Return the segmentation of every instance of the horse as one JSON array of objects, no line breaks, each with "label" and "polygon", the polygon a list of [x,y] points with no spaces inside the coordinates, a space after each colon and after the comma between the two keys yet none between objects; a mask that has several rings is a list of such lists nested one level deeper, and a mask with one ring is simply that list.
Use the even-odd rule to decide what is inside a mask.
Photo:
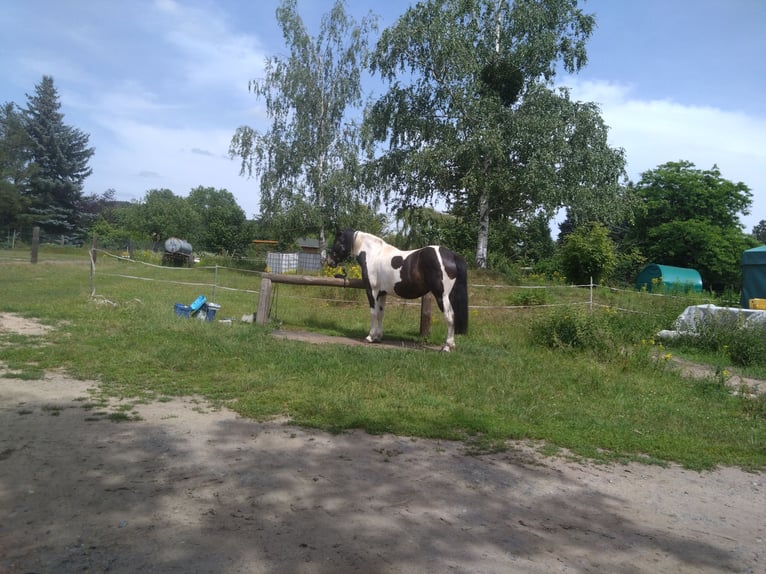
[{"label": "horse", "polygon": [[382,341],[382,327],[386,298],[389,293],[408,299],[416,299],[432,292],[447,324],[447,338],[442,350],[448,352],[455,349],[454,335],[467,333],[468,317],[467,265],[463,257],[442,246],[433,245],[418,249],[405,251],[396,248],[375,235],[347,228],[336,232],[333,246],[326,260],[332,267],[354,255],[361,267],[362,277],[370,307],[371,325],[366,341],[373,343]]}]

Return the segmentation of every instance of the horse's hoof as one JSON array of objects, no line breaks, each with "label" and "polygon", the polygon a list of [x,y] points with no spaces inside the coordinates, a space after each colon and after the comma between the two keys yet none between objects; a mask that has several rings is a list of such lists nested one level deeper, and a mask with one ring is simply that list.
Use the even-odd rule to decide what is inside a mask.
[{"label": "horse's hoof", "polygon": [[373,339],[372,337],[368,336],[365,339],[366,342],[371,344],[378,343],[382,340],[380,339]]},{"label": "horse's hoof", "polygon": [[445,344],[442,348],[442,352],[450,352],[454,349],[448,345]]}]

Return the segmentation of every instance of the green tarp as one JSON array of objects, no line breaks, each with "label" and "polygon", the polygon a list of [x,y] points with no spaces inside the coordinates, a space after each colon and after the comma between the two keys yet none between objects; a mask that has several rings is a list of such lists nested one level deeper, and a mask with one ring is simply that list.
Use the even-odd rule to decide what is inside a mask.
[{"label": "green tarp", "polygon": [[690,292],[702,292],[702,280],[698,271],[694,269],[677,267],[652,263],[650,263],[640,272],[636,281],[636,286],[638,290],[645,289],[650,292],[654,290]]},{"label": "green tarp", "polygon": [[766,246],[756,247],[743,252],[741,263],[742,271],[742,285],[740,306],[746,309],[750,308],[749,303],[750,299],[759,298],[766,299]]}]

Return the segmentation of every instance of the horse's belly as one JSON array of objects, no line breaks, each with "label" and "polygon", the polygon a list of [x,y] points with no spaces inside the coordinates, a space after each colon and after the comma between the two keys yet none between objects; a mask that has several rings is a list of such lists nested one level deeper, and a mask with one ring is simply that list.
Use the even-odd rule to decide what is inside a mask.
[{"label": "horse's belly", "polygon": [[425,285],[417,283],[412,283],[400,282],[394,285],[394,292],[400,297],[407,299],[413,299],[421,297],[427,294],[429,290]]}]

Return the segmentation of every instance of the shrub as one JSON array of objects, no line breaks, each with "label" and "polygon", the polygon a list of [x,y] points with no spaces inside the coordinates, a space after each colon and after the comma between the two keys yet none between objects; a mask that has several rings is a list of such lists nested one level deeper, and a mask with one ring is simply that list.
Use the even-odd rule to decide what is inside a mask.
[{"label": "shrub", "polygon": [[580,227],[567,236],[561,249],[562,266],[567,277],[576,283],[585,283],[591,280],[596,283],[609,274],[616,262],[616,251],[614,243],[610,238],[608,230],[601,224],[595,223],[590,225]]},{"label": "shrub", "polygon": [[721,354],[727,356],[733,364],[744,367],[766,365],[766,325],[744,323],[741,317],[730,315],[723,315],[719,317],[709,317],[702,321],[698,321],[694,332],[683,335],[676,340],[675,344],[689,348],[698,349],[705,352]]},{"label": "shrub", "polygon": [[518,282],[520,279],[520,273],[517,264],[503,254],[489,252],[488,267],[492,270],[503,275],[509,282]]},{"label": "shrub", "polygon": [[509,298],[508,304],[512,306],[529,306],[544,305],[548,303],[549,299],[546,289],[532,289],[526,288],[513,293]]},{"label": "shrub", "polygon": [[704,320],[698,320],[692,333],[681,336],[680,341],[687,346],[700,349],[704,351],[715,353],[724,352],[730,347],[734,338],[741,327],[741,321],[736,317],[728,314],[715,317],[708,317]]},{"label": "shrub", "polygon": [[537,343],[552,348],[561,348],[580,349],[593,348],[597,330],[596,323],[592,314],[578,308],[567,308],[563,311],[559,310],[546,315],[538,320],[532,323],[532,338]]},{"label": "shrub", "polygon": [[730,337],[730,341],[728,347],[728,354],[731,360],[735,365],[744,366],[749,366],[766,363],[766,328],[756,325],[754,326],[746,326],[739,329]]},{"label": "shrub", "polygon": [[561,270],[562,264],[559,257],[556,256],[538,261],[534,266],[533,271],[533,275],[527,277],[530,279],[534,279],[540,282],[547,281],[557,285],[564,284],[566,283],[566,278],[562,275]]},{"label": "shrub", "polygon": [[362,279],[361,265],[355,263],[350,265],[332,267],[327,265],[324,265],[320,274],[325,277],[334,277],[338,275],[345,275],[349,279]]},{"label": "shrub", "polygon": [[644,314],[620,312],[611,307],[597,309],[592,311],[581,307],[571,307],[552,311],[531,324],[531,336],[535,343],[552,348],[594,351],[604,361],[620,360],[629,355],[643,354],[648,357],[651,350],[662,349],[662,344],[655,347],[654,334],[659,330],[656,317],[651,317]]}]

